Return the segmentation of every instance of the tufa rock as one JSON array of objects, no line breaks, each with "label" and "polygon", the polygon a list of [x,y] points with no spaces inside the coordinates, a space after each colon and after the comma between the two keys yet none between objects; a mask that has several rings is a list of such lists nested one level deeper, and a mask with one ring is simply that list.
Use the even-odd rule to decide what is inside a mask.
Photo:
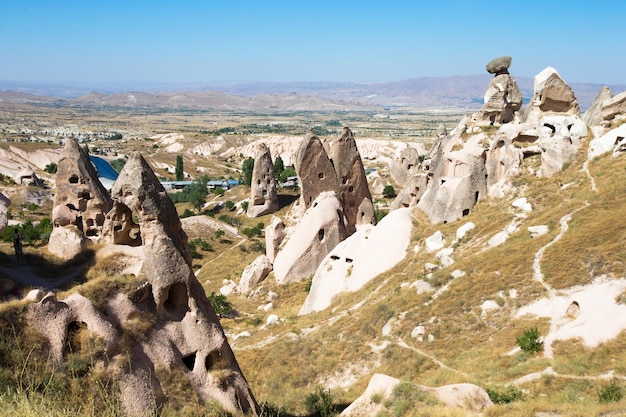
[{"label": "tufa rock", "polygon": [[602,106],[609,100],[613,98],[613,94],[611,90],[607,86],[603,86],[598,93],[590,107],[586,110],[583,116],[583,121],[589,126],[600,126],[603,120],[601,114]]},{"label": "tufa rock", "polygon": [[486,65],[486,69],[488,73],[497,75],[502,74],[508,74],[508,69],[511,65],[512,59],[510,56],[502,56],[492,60]]},{"label": "tufa rock", "polygon": [[55,182],[55,196],[53,204],[53,220],[55,227],[73,224],[90,239],[97,241],[101,238],[101,233],[106,214],[112,207],[112,201],[108,193],[98,179],[98,174],[83,150],[74,139],[68,139],[58,164]]},{"label": "tufa rock", "polygon": [[271,154],[269,149],[263,142],[257,145],[254,158],[254,165],[252,175],[250,204],[247,211],[247,216],[253,218],[272,213],[279,209],[279,203],[276,182]]},{"label": "tufa rock", "polygon": [[[143,157],[132,152],[112,190],[112,194],[119,211],[128,211],[138,222],[144,258],[140,276],[146,281],[128,293],[113,292],[107,296],[105,306],[98,308],[83,296],[73,295],[59,302],[53,296],[45,296],[40,302],[29,305],[29,322],[47,337],[52,347],[52,352],[58,363],[62,360],[69,330],[73,323],[83,323],[87,330],[103,339],[107,358],[103,364],[107,372],[118,375],[122,408],[126,414],[140,416],[154,415],[165,399],[161,385],[161,379],[170,379],[173,370],[183,373],[202,401],[217,401],[226,411],[258,414],[258,406],[232,352],[219,321],[193,271],[189,247],[174,205]],[[136,325],[137,320],[141,320],[145,328],[129,350],[122,340],[128,328]]]},{"label": "tufa rock", "polygon": [[11,203],[10,199],[5,196],[4,194],[0,193],[0,232],[1,232],[5,229],[8,224],[8,209],[11,204]]},{"label": "tufa rock", "polygon": [[266,255],[260,255],[250,264],[246,266],[242,274],[238,288],[238,292],[242,294],[248,294],[253,287],[264,280],[273,269],[272,264]]},{"label": "tufa rock", "polygon": [[302,142],[297,154],[296,161],[296,169],[301,191],[301,200],[307,210],[310,207],[320,194],[326,192],[333,192],[338,195],[339,191],[336,174],[332,163],[320,139],[311,132],[309,132]]},{"label": "tufa rock", "polygon": [[335,192],[322,192],[314,201],[297,224],[289,239],[274,260],[274,272],[277,282],[281,284],[298,281],[313,275],[324,258],[337,244],[346,238],[346,231],[342,206]]},{"label": "tufa rock", "polygon": [[534,94],[527,111],[526,122],[532,123],[536,123],[540,120],[544,113],[558,113],[570,115],[580,116],[580,108],[574,93],[570,86],[563,80],[558,72],[553,67],[547,67],[534,77]]},{"label": "tufa rock", "polygon": [[276,216],[272,216],[270,223],[265,229],[266,255],[270,262],[273,262],[279,250],[281,244],[286,235],[284,222],[280,218]]},{"label": "tufa rock", "polygon": [[331,143],[329,155],[331,163],[335,171],[339,189],[338,193],[346,220],[345,224],[347,233],[352,235],[357,224],[375,224],[376,220],[370,192],[362,161],[355,141],[352,132],[348,127],[344,127],[341,137]]},{"label": "tufa rock", "polygon": [[48,249],[54,255],[62,259],[72,259],[78,255],[84,250],[88,243],[88,241],[82,232],[75,225],[69,225],[64,227],[54,227],[50,235]]},{"label": "tufa rock", "polygon": [[601,107],[601,118],[606,121],[610,121],[614,119],[618,116],[622,116],[626,115],[626,91],[625,91],[609,99],[604,102]]},{"label": "tufa rock", "polygon": [[420,172],[421,164],[423,157],[419,154],[417,149],[407,146],[406,148],[400,151],[395,154],[390,167],[390,173],[394,180],[401,186],[405,186],[409,180],[411,178]]}]

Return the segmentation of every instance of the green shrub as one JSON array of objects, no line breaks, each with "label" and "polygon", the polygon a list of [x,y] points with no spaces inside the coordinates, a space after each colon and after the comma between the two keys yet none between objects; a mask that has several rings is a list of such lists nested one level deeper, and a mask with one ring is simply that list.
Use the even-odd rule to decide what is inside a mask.
[{"label": "green shrub", "polygon": [[533,354],[539,352],[543,349],[543,342],[539,340],[540,336],[539,332],[536,326],[528,329],[526,329],[522,334],[517,336],[516,339],[519,346],[523,351],[529,354]]},{"label": "green shrub", "polygon": [[396,192],[393,186],[391,185],[386,185],[383,190],[382,194],[384,198],[392,198],[396,197]]},{"label": "green shrub", "polygon": [[47,164],[44,168],[44,171],[48,173],[53,174],[57,172],[57,168],[58,168],[57,164],[52,162],[52,163]]},{"label": "green shrub", "polygon": [[393,389],[391,397],[384,404],[391,412],[393,416],[398,417],[406,415],[408,411],[414,408],[417,403],[426,400],[425,392],[414,384],[407,382],[402,382]]},{"label": "green shrub", "polygon": [[622,392],[621,387],[616,381],[612,381],[608,386],[605,386],[598,390],[598,398],[600,403],[617,402],[621,400],[623,396]]},{"label": "green shrub", "polygon": [[209,300],[215,312],[219,317],[223,317],[230,314],[234,311],[232,303],[227,300],[226,296],[212,292],[208,297]]},{"label": "green shrub", "polygon": [[520,400],[521,400],[523,395],[520,390],[513,386],[507,386],[504,390],[500,391],[493,389],[486,388],[486,391],[489,397],[494,404],[505,404]]},{"label": "green shrub", "polygon": [[309,414],[319,415],[321,417],[329,417],[335,415],[335,407],[333,404],[333,399],[330,390],[326,391],[319,387],[318,387],[315,392],[310,394],[306,396],[305,401],[305,406]]}]

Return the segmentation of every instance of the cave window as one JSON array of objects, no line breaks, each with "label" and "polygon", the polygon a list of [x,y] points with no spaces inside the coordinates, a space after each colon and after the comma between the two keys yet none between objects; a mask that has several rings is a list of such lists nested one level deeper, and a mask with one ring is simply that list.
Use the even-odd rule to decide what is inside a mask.
[{"label": "cave window", "polygon": [[440,185],[442,185],[447,181],[445,179],[441,179],[440,181]]},{"label": "cave window", "polygon": [[80,195],[79,197],[86,200],[90,200],[91,199],[89,191],[85,190],[83,190]]},{"label": "cave window", "polygon": [[625,138],[623,137],[618,136],[615,141],[614,146],[618,145],[618,143],[622,141]]},{"label": "cave window", "polygon": [[353,261],[353,259],[351,258],[345,258],[345,261],[348,263],[352,263]]},{"label": "cave window", "polygon": [[261,184],[261,180],[259,178],[257,181],[257,185],[260,185]]},{"label": "cave window", "polygon": [[476,191],[475,194],[475,205],[478,202],[479,198],[479,191]]},{"label": "cave window", "polygon": [[408,170],[412,169],[414,166],[414,164],[408,164],[407,167]]},{"label": "cave window", "polygon": [[69,179],[69,183],[73,184],[77,184],[79,181],[79,179],[77,175],[72,175]]},{"label": "cave window", "polygon": [[86,222],[87,226],[91,227],[94,226],[94,220],[90,218],[86,220]]},{"label": "cave window", "polygon": [[324,238],[324,233],[325,235],[324,229],[320,229],[318,232],[318,237],[319,241],[322,241]]},{"label": "cave window", "polygon": [[353,186],[349,186],[348,188],[348,192],[352,193],[354,191],[354,187]]},{"label": "cave window", "polygon": [[470,209],[464,209],[462,213],[462,215],[463,217],[468,215],[470,211]]},{"label": "cave window", "polygon": [[195,353],[193,354],[182,357],[182,361],[185,366],[188,370],[193,371],[193,370],[195,363],[196,358],[196,354]]},{"label": "cave window", "polygon": [[347,182],[347,178],[348,177],[344,176],[342,178],[342,184],[346,184]]},{"label": "cave window", "polygon": [[324,172],[320,172],[318,175],[319,179],[322,180],[323,180],[325,176]]}]

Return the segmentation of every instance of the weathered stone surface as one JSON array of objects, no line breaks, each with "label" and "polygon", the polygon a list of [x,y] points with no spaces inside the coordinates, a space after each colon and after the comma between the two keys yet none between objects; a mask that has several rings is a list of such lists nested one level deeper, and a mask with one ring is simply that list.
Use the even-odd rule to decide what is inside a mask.
[{"label": "weathered stone surface", "polygon": [[83,233],[75,225],[70,225],[66,226],[53,228],[49,238],[48,251],[64,260],[72,259],[83,251],[84,248],[88,245],[89,241],[85,238]]},{"label": "weathered stone surface", "polygon": [[626,91],[621,93],[604,102],[601,107],[601,118],[604,120],[609,121],[614,119],[618,116],[626,116]]},{"label": "weathered stone surface", "polygon": [[355,141],[352,132],[349,128],[344,127],[341,137],[330,144],[330,149],[329,156],[337,177],[338,187],[338,195],[343,207],[343,211],[346,219],[345,225],[348,234],[353,234],[356,224],[364,224],[368,223],[375,224],[376,220],[373,215],[374,211],[371,195],[360,155]]},{"label": "weathered stone surface", "polygon": [[447,136],[448,132],[445,126],[441,123],[440,123],[437,128],[435,134],[437,138],[442,138],[446,136]]},{"label": "weathered stone surface", "polygon": [[[108,193],[99,181],[97,173],[91,163],[89,158],[74,139],[67,139],[63,152],[58,164],[55,182],[55,196],[53,204],[52,220],[56,228],[74,224],[88,239],[97,242],[101,241],[103,227],[106,213],[112,208],[112,201]],[[68,236],[61,233],[51,235],[49,242],[50,251],[57,254],[68,251],[62,251],[58,248],[62,243],[55,240],[57,237]]]},{"label": "weathered stone surface", "polygon": [[11,203],[10,199],[5,196],[4,194],[0,193],[0,232],[2,232],[6,227],[8,223],[8,209]]},{"label": "weathered stone surface", "polygon": [[248,294],[253,287],[265,279],[272,270],[273,268],[271,263],[267,256],[261,255],[250,264],[243,271],[238,288],[238,292],[242,294]]},{"label": "weathered stone surface", "polygon": [[133,246],[137,246],[141,245],[141,241],[139,225],[134,222],[131,210],[125,205],[114,201],[113,207],[107,214],[105,218],[105,223],[103,227],[103,241],[115,244],[119,244]]},{"label": "weathered stone surface", "polygon": [[269,149],[263,142],[257,145],[254,160],[254,164],[252,176],[250,204],[247,211],[247,216],[253,218],[272,213],[279,209],[279,203],[276,182],[271,154]]},{"label": "weathered stone surface", "polygon": [[[74,295],[63,301],[56,301],[54,295],[45,297],[30,309],[30,322],[49,338],[54,358],[61,362],[69,325],[75,322],[85,323],[87,329],[103,338],[110,362],[105,363],[108,372],[119,374],[121,405],[127,414],[143,416],[154,415],[156,409],[163,400],[160,379],[166,371],[175,369],[183,373],[203,401],[216,400],[229,412],[243,411],[257,414],[258,408],[250,389],[235,359],[219,321],[193,271],[187,237],[183,230],[174,205],[144,159],[137,153],[132,153],[111,192],[119,212],[127,212],[138,220],[144,259],[141,274],[147,282],[132,294],[114,293],[109,296],[104,314],[84,297]],[[117,363],[121,347],[117,342],[125,327],[124,322],[147,316],[148,327],[131,352],[127,352],[124,364]],[[214,378],[216,371],[228,378]],[[53,233],[66,228],[57,227]]]},{"label": "weathered stone surface", "polygon": [[589,145],[588,153],[589,159],[612,151],[615,157],[626,141],[626,124],[622,124],[616,128],[610,130],[600,137],[592,139]]},{"label": "weathered stone surface", "polygon": [[402,186],[406,185],[409,179],[420,172],[422,157],[416,148],[408,146],[406,148],[395,154],[390,167],[390,173],[396,183]]},{"label": "weathered stone surface", "polygon": [[589,126],[598,126],[602,123],[603,119],[601,115],[601,111],[604,104],[609,100],[613,98],[613,93],[607,86],[603,86],[598,93],[590,107],[586,110],[583,116],[583,121]]},{"label": "weathered stone surface", "polygon": [[501,57],[495,58],[486,65],[486,69],[488,73],[497,75],[502,74],[508,74],[508,69],[511,65],[513,59],[509,56],[503,56]]},{"label": "weathered stone surface", "polygon": [[403,207],[409,207],[411,208],[417,206],[426,190],[428,179],[426,172],[412,176],[407,182],[405,186],[394,200],[389,210],[394,210]]},{"label": "weathered stone surface", "polygon": [[513,76],[507,73],[500,73],[492,79],[484,95],[484,103],[480,111],[473,115],[478,122],[488,122],[490,125],[508,123],[514,120],[516,112],[521,108],[522,102],[522,97],[521,92]]},{"label": "weathered stone surface", "polygon": [[312,205],[314,200],[323,192],[331,191],[338,195],[339,189],[336,174],[334,168],[322,143],[318,137],[309,132],[302,142],[297,154],[295,167],[298,175],[301,192],[301,200],[307,210]]},{"label": "weathered stone surface", "polygon": [[547,67],[534,77],[534,95],[532,100],[528,107],[528,113],[525,121],[531,123],[535,123],[539,121],[544,113],[558,113],[570,115],[580,116],[580,108],[574,93],[570,86],[563,80],[558,72],[553,67]]},{"label": "weathered stone surface", "polygon": [[550,177],[563,169],[564,164],[568,163],[573,158],[580,146],[582,138],[586,137],[588,133],[587,126],[578,116],[570,115],[546,115],[540,120],[538,129],[539,135],[538,143],[542,151],[541,156],[541,166],[538,173],[539,176]]},{"label": "weathered stone surface", "polygon": [[271,263],[273,262],[279,250],[280,245],[285,237],[286,234],[285,229],[285,225],[283,221],[278,217],[272,216],[270,223],[265,229],[266,255]]},{"label": "weathered stone surface", "polygon": [[316,198],[297,224],[289,239],[274,260],[274,273],[279,284],[284,284],[290,282],[298,281],[313,275],[324,258],[337,244],[346,238],[346,233],[342,206],[335,192],[324,192]]}]

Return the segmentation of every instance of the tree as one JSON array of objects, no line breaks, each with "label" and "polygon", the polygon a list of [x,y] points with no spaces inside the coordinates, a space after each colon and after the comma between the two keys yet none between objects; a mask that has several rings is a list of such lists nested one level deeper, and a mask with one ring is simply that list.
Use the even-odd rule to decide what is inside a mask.
[{"label": "tree", "polygon": [[177,155],[176,160],[175,173],[176,181],[182,181],[184,177],[183,164],[183,160],[182,155]]},{"label": "tree", "polygon": [[392,198],[396,197],[396,193],[394,187],[391,185],[386,185],[383,190],[382,194],[384,198]]},{"label": "tree", "polygon": [[279,154],[279,156],[277,156],[274,162],[274,169],[275,177],[278,178],[285,169],[283,160],[282,159]]},{"label": "tree", "polygon": [[252,176],[254,165],[254,160],[252,157],[248,157],[245,161],[244,159],[242,166],[243,182],[244,185],[250,186],[252,181]]},{"label": "tree", "polygon": [[48,173],[53,174],[57,172],[57,168],[58,168],[57,164],[53,162],[51,162],[44,167],[44,171]]}]

